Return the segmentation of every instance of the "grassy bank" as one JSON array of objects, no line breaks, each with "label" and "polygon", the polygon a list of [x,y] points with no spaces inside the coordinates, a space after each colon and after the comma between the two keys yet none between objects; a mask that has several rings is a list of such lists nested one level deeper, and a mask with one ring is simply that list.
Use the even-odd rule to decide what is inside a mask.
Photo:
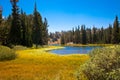
[{"label": "grassy bank", "polygon": [[75,76],[74,74],[75,72],[79,67],[82,64],[87,60],[89,59],[89,56],[87,55],[76,55],[78,54],[72,55],[63,55],[65,56],[49,53],[50,52],[46,52],[46,50],[56,49],[59,48],[63,48],[61,47],[49,47],[45,48],[35,49],[31,49],[16,51],[16,52],[18,55],[17,59],[11,61],[1,62],[0,63],[0,80],[75,80]]},{"label": "grassy bank", "polygon": [[113,46],[113,44],[88,44],[82,45],[84,44],[68,44],[65,46],[69,46],[80,47],[93,46],[103,46],[104,47],[109,46]]}]

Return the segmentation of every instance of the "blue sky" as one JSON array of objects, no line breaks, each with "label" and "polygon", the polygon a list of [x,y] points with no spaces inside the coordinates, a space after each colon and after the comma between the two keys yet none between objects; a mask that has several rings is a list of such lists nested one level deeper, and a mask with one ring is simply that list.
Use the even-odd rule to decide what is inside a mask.
[{"label": "blue sky", "polygon": [[[37,8],[38,10],[41,14],[43,18],[46,17],[48,21],[49,27],[49,32],[52,32],[64,30],[70,30],[74,27],[75,27],[79,25],[85,24],[87,28],[88,27],[92,27],[93,25],[97,27],[108,27],[109,24],[113,24],[114,19],[117,14],[119,18],[120,16],[120,0],[19,0],[18,4],[20,8],[21,8],[28,14],[29,14],[33,13],[34,5],[35,1],[37,4]],[[9,16],[7,15],[11,14],[11,7],[10,0],[0,0],[0,4],[3,8],[3,16]]]}]

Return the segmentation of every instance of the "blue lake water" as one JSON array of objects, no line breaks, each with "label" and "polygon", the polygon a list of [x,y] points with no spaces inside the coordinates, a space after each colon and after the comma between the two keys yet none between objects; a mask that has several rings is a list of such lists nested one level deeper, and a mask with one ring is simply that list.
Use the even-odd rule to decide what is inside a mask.
[{"label": "blue lake water", "polygon": [[69,46],[62,49],[59,49],[50,51],[50,52],[58,54],[86,54],[90,52],[92,50],[96,48],[100,48],[102,47],[98,47],[94,46],[96,47],[93,46],[81,47],[71,47]]}]

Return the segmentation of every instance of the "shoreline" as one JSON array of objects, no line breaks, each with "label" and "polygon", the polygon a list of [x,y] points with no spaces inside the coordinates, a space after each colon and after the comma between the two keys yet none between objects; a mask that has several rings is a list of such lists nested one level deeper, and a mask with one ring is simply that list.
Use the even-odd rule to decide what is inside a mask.
[{"label": "shoreline", "polygon": [[77,47],[81,47],[94,46],[103,46],[104,47],[109,46],[113,46],[113,44],[83,44],[85,45],[81,44],[68,44],[64,46],[68,46]]}]

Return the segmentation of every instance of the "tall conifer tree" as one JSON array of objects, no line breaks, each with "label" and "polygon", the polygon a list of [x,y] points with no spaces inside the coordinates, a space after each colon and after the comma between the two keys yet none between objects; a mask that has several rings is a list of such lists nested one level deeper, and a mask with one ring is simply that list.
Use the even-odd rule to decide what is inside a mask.
[{"label": "tall conifer tree", "polygon": [[120,39],[119,38],[119,25],[118,16],[116,16],[113,26],[112,35],[112,43],[115,44],[119,43]]},{"label": "tall conifer tree", "polygon": [[17,1],[19,0],[11,0],[12,6],[12,16],[13,18],[10,31],[9,35],[10,33],[9,38],[10,43],[16,45],[20,45],[22,43],[21,40],[21,24],[20,20],[19,9],[17,5]]},{"label": "tall conifer tree", "polygon": [[27,31],[26,26],[26,16],[24,12],[23,11],[22,9],[21,11],[21,23],[22,31],[21,29],[22,33],[21,32],[22,39],[22,45],[26,46],[26,41],[27,43],[26,39],[26,36],[29,36],[27,35],[26,34]]},{"label": "tall conifer tree", "polygon": [[42,31],[42,35],[43,39],[42,40],[44,45],[47,45],[48,43],[48,22],[46,18],[44,18],[43,28]]},{"label": "tall conifer tree", "polygon": [[42,29],[43,23],[42,22],[42,18],[40,14],[37,10],[36,3],[35,4],[34,12],[33,25],[33,43],[36,44],[36,49],[38,46],[39,45],[43,45],[42,38]]},{"label": "tall conifer tree", "polygon": [[82,42],[82,44],[86,44],[86,32],[85,25],[83,25],[81,26],[81,30],[82,38],[81,36]]}]

